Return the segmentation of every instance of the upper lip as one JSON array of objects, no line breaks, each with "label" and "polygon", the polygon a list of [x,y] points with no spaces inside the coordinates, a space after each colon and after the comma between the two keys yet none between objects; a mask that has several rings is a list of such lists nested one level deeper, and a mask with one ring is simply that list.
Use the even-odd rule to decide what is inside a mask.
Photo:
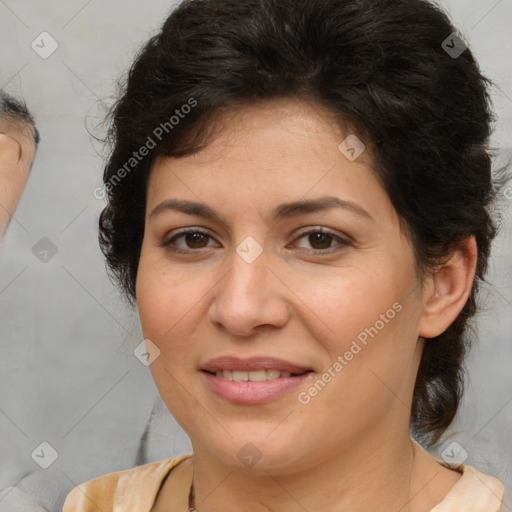
[{"label": "upper lip", "polygon": [[237,371],[254,371],[263,369],[266,370],[275,369],[280,371],[300,374],[311,369],[285,360],[268,356],[257,356],[246,358],[242,358],[226,355],[211,359],[202,366],[202,370],[213,372],[226,370]]}]

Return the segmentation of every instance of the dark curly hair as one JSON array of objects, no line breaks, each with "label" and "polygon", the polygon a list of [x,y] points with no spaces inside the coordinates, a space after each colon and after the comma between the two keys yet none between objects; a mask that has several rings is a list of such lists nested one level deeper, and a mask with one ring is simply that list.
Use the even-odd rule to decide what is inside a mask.
[{"label": "dark curly hair", "polygon": [[473,234],[479,252],[472,291],[462,311],[446,331],[426,342],[415,385],[411,414],[411,432],[429,446],[437,444],[456,414],[463,390],[464,358],[470,344],[467,321],[477,312],[476,297],[479,284],[484,279],[491,243],[498,230],[491,211],[498,193],[508,178],[503,167],[493,182],[488,144],[493,120],[489,91],[491,81],[482,75],[473,55],[442,10],[426,0],[185,0],[172,12],[159,32],[141,49],[126,78],[118,101],[112,106],[107,141],[111,147],[103,178],[107,202],[99,221],[99,240],[112,279],[120,286],[132,307],[136,303],[135,285],[145,222],[146,190],[151,165],[156,155],[180,157],[192,154],[206,147],[213,137],[215,121],[222,112],[256,102],[278,98],[296,98],[315,102],[331,110],[343,125],[350,124],[357,136],[372,148],[374,173],[383,185],[400,218],[402,229],[413,245],[418,276],[423,284],[424,276],[440,267],[460,241]]}]

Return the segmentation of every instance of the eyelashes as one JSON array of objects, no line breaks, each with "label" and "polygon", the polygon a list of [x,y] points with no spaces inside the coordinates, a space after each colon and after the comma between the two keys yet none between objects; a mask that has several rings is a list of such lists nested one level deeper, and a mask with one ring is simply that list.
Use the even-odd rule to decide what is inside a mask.
[{"label": "eyelashes", "polygon": [[[201,246],[202,242],[207,241],[214,238],[210,234],[197,228],[191,228],[185,229],[176,234],[162,243],[163,247],[172,252],[183,254],[196,254],[204,251],[212,246]],[[329,254],[342,250],[348,246],[353,246],[352,242],[330,231],[323,228],[314,228],[303,232],[296,237],[294,242],[299,240],[306,239],[307,243],[314,244],[327,245],[330,247],[305,249],[308,253],[323,254]],[[185,244],[193,245],[186,248],[176,246],[176,241],[181,239],[185,240]],[[332,241],[339,242],[334,247],[330,246]],[[192,247],[197,244],[201,247]]]}]

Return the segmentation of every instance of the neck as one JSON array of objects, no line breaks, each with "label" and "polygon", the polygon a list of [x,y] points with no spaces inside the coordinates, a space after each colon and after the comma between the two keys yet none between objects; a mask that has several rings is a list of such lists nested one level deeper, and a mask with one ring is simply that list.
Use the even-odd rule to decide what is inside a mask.
[{"label": "neck", "polygon": [[425,512],[437,504],[441,498],[433,493],[429,482],[434,480],[441,467],[433,458],[407,435],[406,439],[393,437],[385,442],[373,443],[367,441],[340,454],[318,454],[315,460],[290,457],[287,466],[279,467],[271,463],[267,466],[258,463],[252,468],[237,468],[221,465],[206,452],[194,448],[194,498],[191,505],[198,512],[270,512],[285,510],[321,510],[325,512],[339,512],[346,509],[355,512],[388,512],[395,509],[404,512]]}]

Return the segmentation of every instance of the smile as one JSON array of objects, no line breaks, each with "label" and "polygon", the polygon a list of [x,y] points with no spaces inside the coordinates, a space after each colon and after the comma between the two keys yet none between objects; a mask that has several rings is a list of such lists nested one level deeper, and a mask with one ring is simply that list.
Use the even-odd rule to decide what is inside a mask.
[{"label": "smile", "polygon": [[260,369],[262,370],[248,371],[219,370],[214,373],[218,377],[237,382],[243,382],[247,381],[254,382],[258,382],[278,379],[281,378],[286,378],[299,375],[300,374],[292,374],[291,372],[281,371],[277,369],[268,369],[270,370]]},{"label": "smile", "polygon": [[231,403],[241,405],[256,405],[268,403],[290,394],[308,378],[316,374],[310,370],[297,375],[277,370],[235,371],[220,370],[215,373],[204,371],[199,372],[202,376],[206,387],[216,398],[220,398]]}]

